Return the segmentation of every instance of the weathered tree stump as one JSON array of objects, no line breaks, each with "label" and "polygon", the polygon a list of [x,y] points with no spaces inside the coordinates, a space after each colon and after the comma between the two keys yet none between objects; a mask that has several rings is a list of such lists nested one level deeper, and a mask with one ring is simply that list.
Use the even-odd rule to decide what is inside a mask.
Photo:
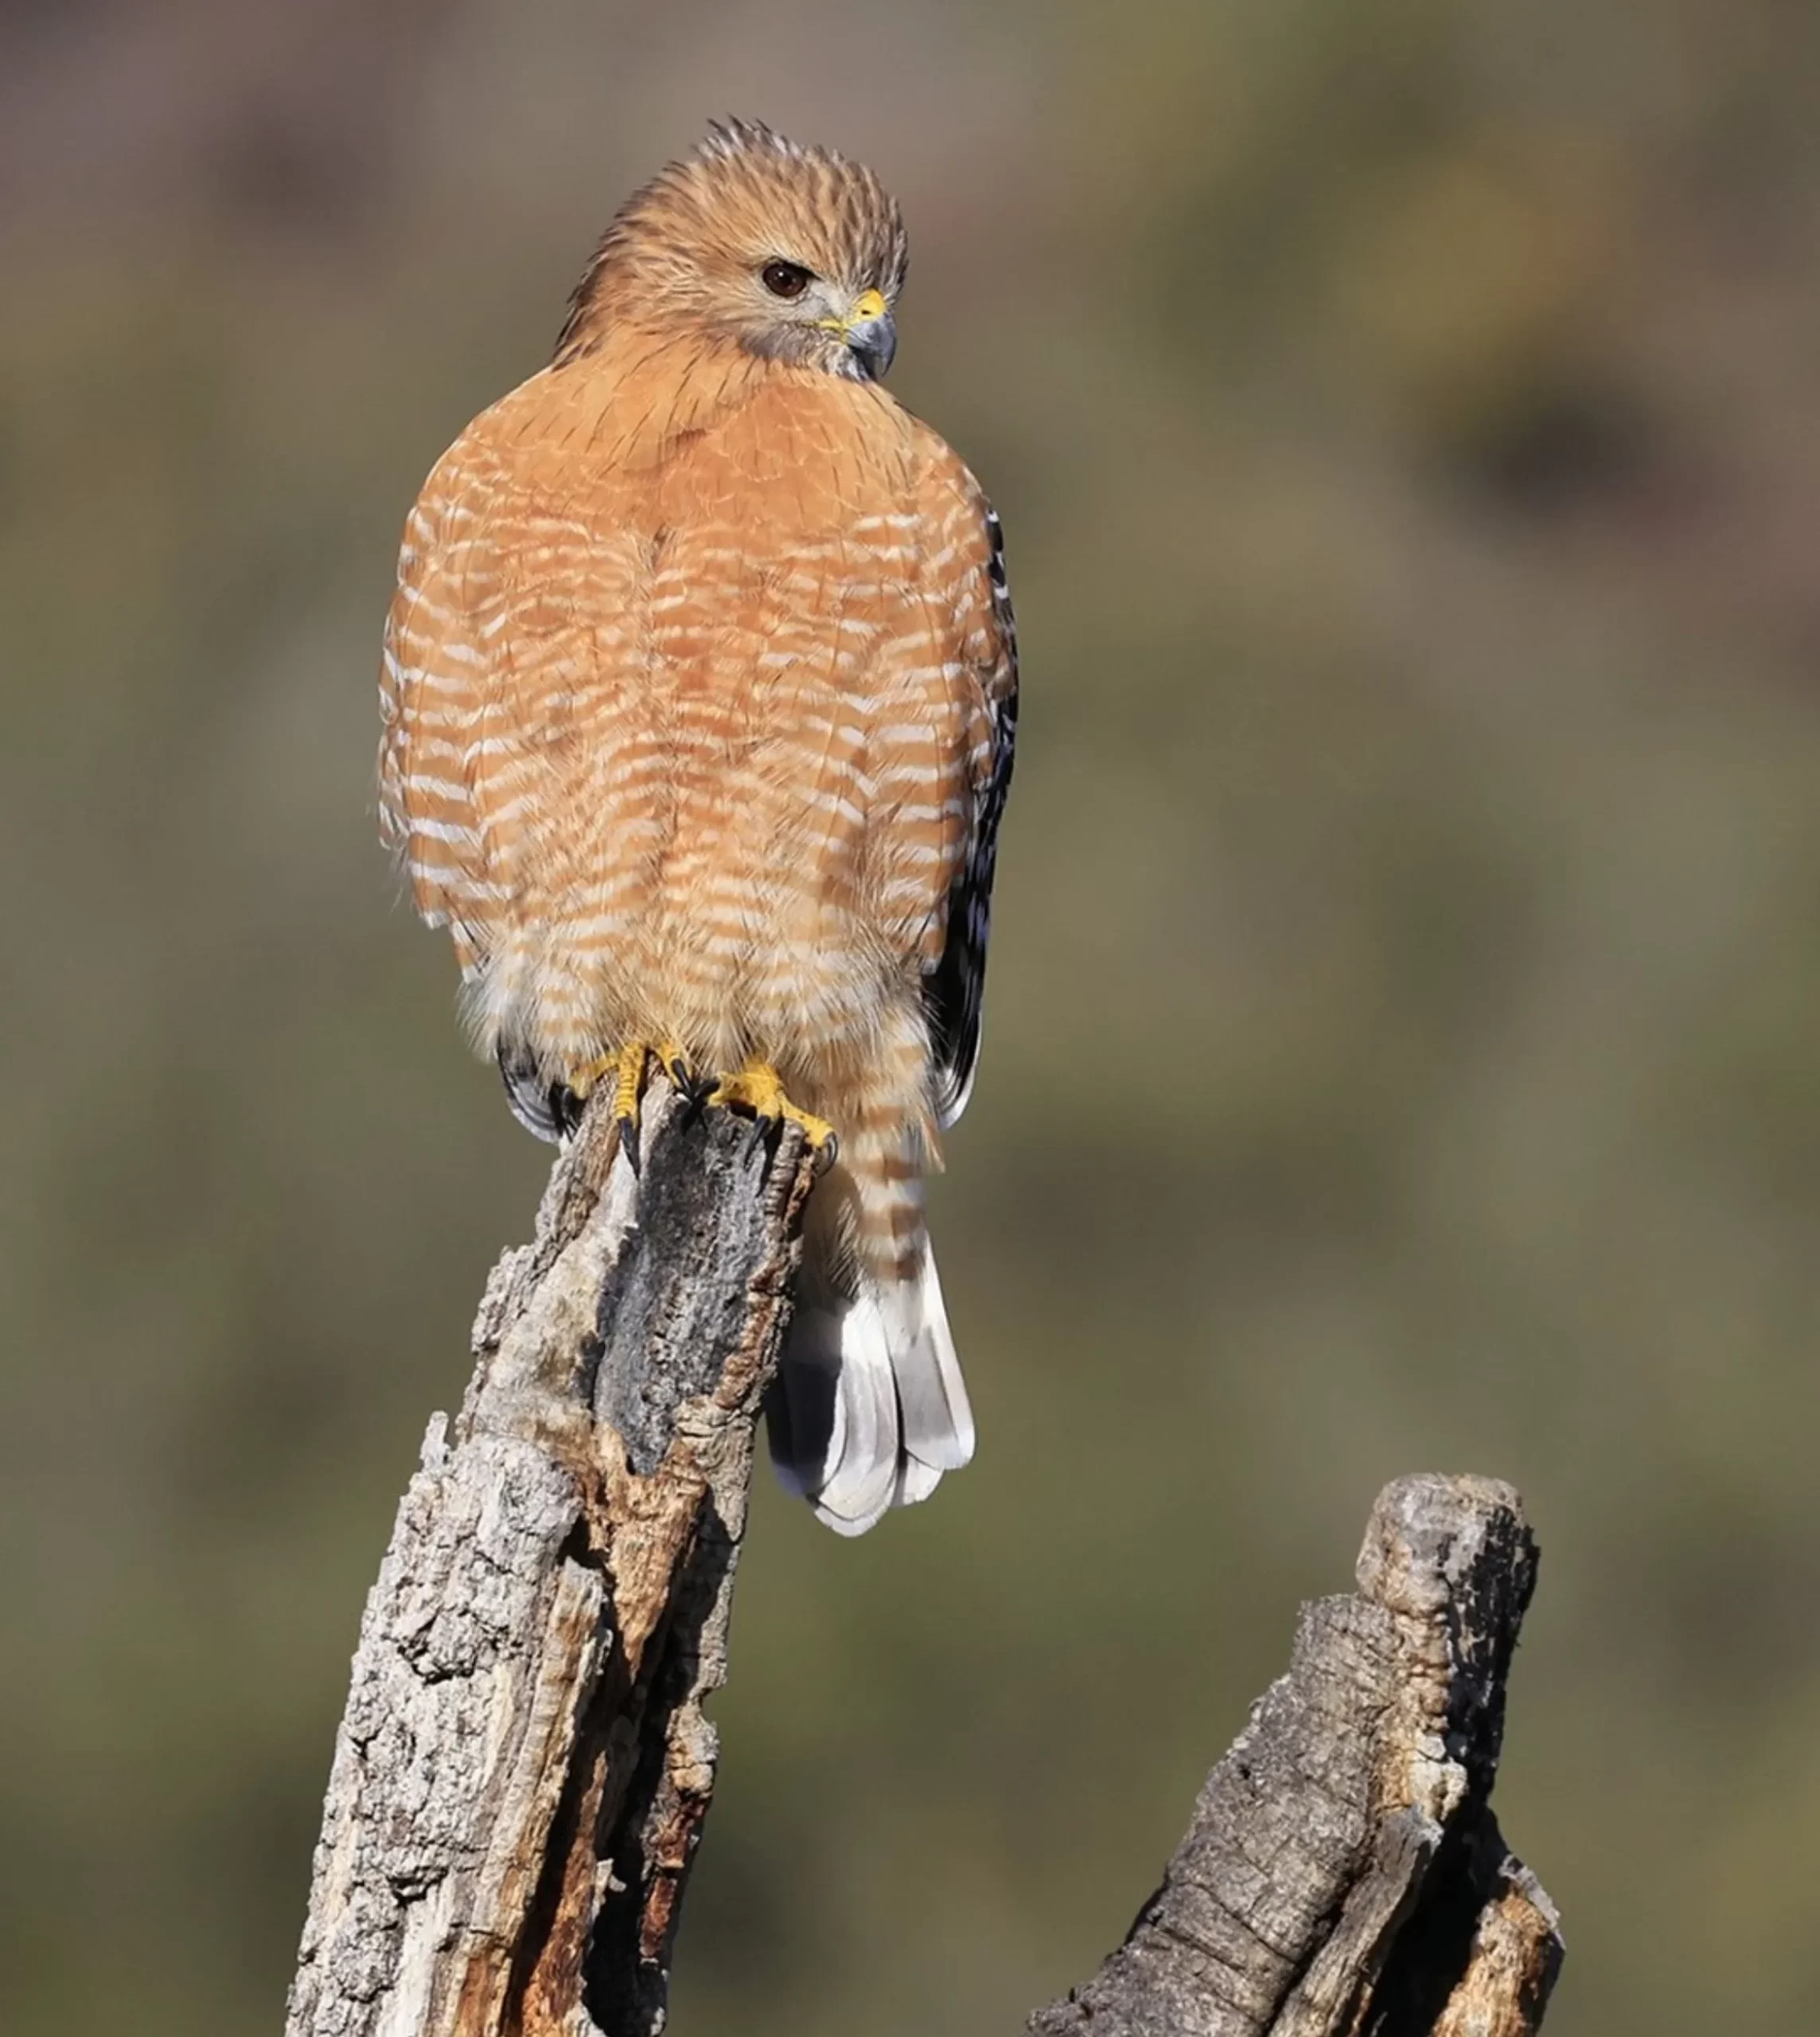
[{"label": "weathered tree stump", "polygon": [[772,1147],[727,1112],[692,1112],[653,1083],[635,1174],[606,1112],[594,1109],[554,1170],[532,1244],[507,1252],[489,1279],[474,1334],[477,1369],[457,1421],[434,1419],[365,1614],[333,1763],[288,2031],[295,2037],[659,2030],[678,1906],[713,1784],[717,1739],[703,1702],[723,1681],[734,1567],[746,1513],[755,1422],[785,1322],[813,1163],[793,1128]]},{"label": "weathered tree stump", "polygon": [[1378,1499],[1358,1560],[1357,1595],[1318,1601],[1304,1610],[1288,1671],[1256,1704],[1249,1725],[1203,1786],[1188,1833],[1125,1942],[1083,1987],[1030,2019],[1031,2037],[1520,2037],[1537,2027],[1561,1957],[1555,1914],[1540,1885],[1505,1848],[1489,1803],[1501,1743],[1506,1674],[1536,1573],[1536,1552],[1514,1490],[1489,1479],[1420,1475],[1395,1482]]},{"label": "weathered tree stump", "polygon": [[[777,1361],[815,1163],[793,1129],[770,1141],[725,1112],[692,1110],[658,1081],[649,1095],[636,1173],[604,1110],[592,1108],[555,1169],[532,1244],[506,1252],[489,1280],[474,1330],[475,1372],[459,1416],[434,1418],[364,1615],[326,1801],[286,2037],[651,2037],[663,2027],[679,1905],[713,1787],[718,1741],[703,1704],[726,1679],[727,1625],[761,1401]],[[1292,1664],[1202,1790],[1189,1833],[1124,1945],[1074,1994],[1031,2017],[1031,2037],[1518,2037],[1537,2027],[1561,1952],[1547,1897],[1503,1848],[1490,1809],[1510,1661],[1536,1556],[1514,1494],[1487,1480],[1415,1478],[1381,1496],[1359,1563],[1359,1593],[1305,1609]]]}]

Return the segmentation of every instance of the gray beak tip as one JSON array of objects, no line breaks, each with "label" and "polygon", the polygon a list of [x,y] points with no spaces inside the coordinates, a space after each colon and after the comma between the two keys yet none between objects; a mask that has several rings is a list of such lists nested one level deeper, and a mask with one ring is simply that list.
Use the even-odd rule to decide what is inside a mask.
[{"label": "gray beak tip", "polygon": [[896,349],[896,330],[894,319],[888,311],[875,318],[862,321],[848,329],[848,345],[862,364],[870,380],[881,380],[890,370]]}]

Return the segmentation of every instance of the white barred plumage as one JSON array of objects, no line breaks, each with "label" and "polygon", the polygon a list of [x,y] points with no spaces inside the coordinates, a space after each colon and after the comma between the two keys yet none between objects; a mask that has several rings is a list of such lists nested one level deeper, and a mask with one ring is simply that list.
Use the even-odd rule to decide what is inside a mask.
[{"label": "white barred plumage", "polygon": [[703,1071],[774,1069],[793,1104],[835,1128],[840,1158],[812,1199],[810,1252],[770,1424],[779,1468],[835,1527],[855,1533],[968,1459],[973,1429],[922,1225],[921,1182],[966,1096],[976,1055],[996,835],[1011,764],[1017,673],[996,518],[957,456],[879,388],[906,258],[897,209],[868,170],[750,123],[727,123],[622,208],[579,288],[553,363],[478,418],[436,465],[407,524],[381,670],[380,815],[425,918],[452,932],[475,1034],[500,1060],[520,1116],[548,1134],[566,1096],[624,1048],[664,1042]]}]

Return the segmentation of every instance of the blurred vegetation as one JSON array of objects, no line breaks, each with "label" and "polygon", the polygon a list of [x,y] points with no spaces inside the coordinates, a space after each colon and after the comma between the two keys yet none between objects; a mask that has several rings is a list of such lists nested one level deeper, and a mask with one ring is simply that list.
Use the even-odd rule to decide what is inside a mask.
[{"label": "blurred vegetation", "polygon": [[981,1455],[934,1503],[846,1546],[766,1487],[743,1572],[722,1791],[684,1934],[675,2027],[806,2037],[1011,2028],[1116,1940],[1179,1830],[1194,1786],[1283,1660],[1297,1598],[1339,1587],[1378,1483],[1414,1467],[1497,1472],[1525,1490],[1545,1552],[1499,1790],[1506,1829],[1565,1907],[1571,1953],[1550,2031],[1804,2037],[1820,2024],[1807,1914],[1820,1875],[1820,13],[1790,0],[1436,0],[731,5],[84,3],[0,14],[1,848],[6,853],[0,1503],[11,1605],[0,1665],[0,2023],[16,2037],[131,2026],[138,2037],[275,2028],[357,1617],[427,1414],[459,1395],[470,1310],[495,1250],[525,1233],[544,1163],[458,1039],[444,949],[395,908],[370,825],[373,670],[397,528],[423,472],[470,415],[540,361],[590,239],[622,192],[729,107],[866,154],[904,198],[917,251],[897,387],[966,450],[1004,510],[1027,656],[1027,736],[1005,846],[984,1076],[935,1210],[946,1287],[976,1397]]}]

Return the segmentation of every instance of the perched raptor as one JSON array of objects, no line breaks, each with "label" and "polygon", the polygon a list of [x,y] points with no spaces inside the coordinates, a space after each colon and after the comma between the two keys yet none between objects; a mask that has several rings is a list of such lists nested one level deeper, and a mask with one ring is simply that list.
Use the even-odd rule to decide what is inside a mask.
[{"label": "perched raptor", "polygon": [[812,1199],[802,1291],[769,1414],[777,1467],[833,1528],[858,1533],[969,1459],[975,1433],[923,1221],[922,1183],[968,1093],[976,1059],[997,828],[1011,770],[1016,695],[1015,641],[996,517],[961,460],[883,389],[908,256],[899,210],[869,169],[745,121],[724,123],[622,206],[583,276],[551,363],[477,419],[436,465],[407,520],[383,656],[380,815],[426,920],[452,933],[474,1030],[531,1129],[557,1138],[598,1084],[632,1128],[649,1054],[708,1102],[797,1121],[834,1162]]}]

